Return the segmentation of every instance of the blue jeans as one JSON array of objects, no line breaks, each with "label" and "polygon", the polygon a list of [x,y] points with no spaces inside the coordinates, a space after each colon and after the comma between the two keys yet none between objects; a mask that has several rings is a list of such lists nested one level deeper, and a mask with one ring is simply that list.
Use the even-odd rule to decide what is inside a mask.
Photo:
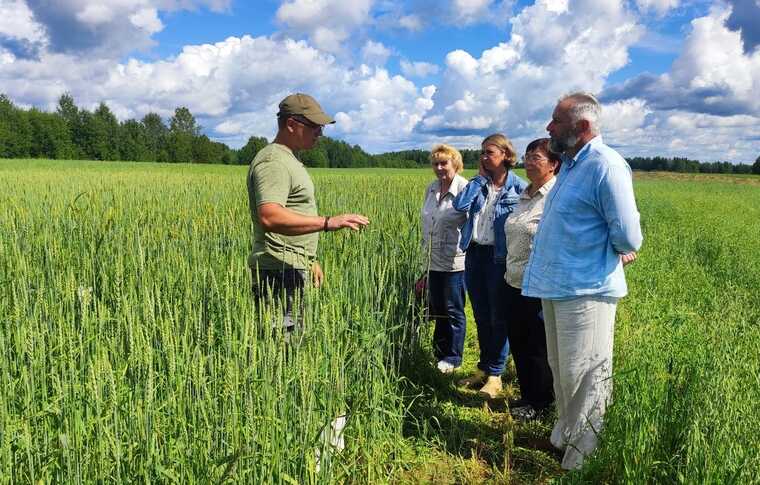
[{"label": "blue jeans", "polygon": [[506,359],[509,353],[509,344],[507,336],[507,314],[508,308],[507,285],[504,279],[505,267],[504,261],[494,262],[494,247],[471,243],[466,251],[465,268],[465,280],[477,328],[480,356],[478,367],[488,375],[495,376],[501,375],[504,370]]},{"label": "blue jeans", "polygon": [[435,319],[435,327],[433,337],[433,351],[436,358],[447,362],[457,367],[461,366],[466,329],[466,319],[464,311],[465,291],[464,272],[447,272],[429,271],[428,276],[428,291],[430,315]]}]

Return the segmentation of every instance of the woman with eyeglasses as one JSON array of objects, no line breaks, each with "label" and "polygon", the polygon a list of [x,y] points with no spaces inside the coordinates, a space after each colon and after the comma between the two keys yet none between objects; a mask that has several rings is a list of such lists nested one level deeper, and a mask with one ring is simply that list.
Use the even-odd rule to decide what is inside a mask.
[{"label": "woman with eyeglasses", "polygon": [[517,419],[524,421],[535,419],[554,402],[552,373],[547,360],[547,346],[540,298],[524,297],[521,293],[523,275],[543,211],[546,196],[555,184],[555,175],[559,170],[561,163],[560,157],[549,150],[549,138],[540,138],[528,144],[524,158],[526,173],[530,183],[520,195],[518,204],[506,222],[504,228],[507,240],[506,270],[504,277],[507,284],[507,304],[510,308],[508,330],[508,337],[521,393],[521,399],[510,402],[510,413]]},{"label": "woman with eyeglasses", "polygon": [[478,175],[471,179],[455,199],[453,204],[455,209],[468,215],[462,230],[460,247],[465,253],[465,280],[476,323],[480,353],[480,357],[475,374],[458,382],[462,386],[480,386],[479,394],[487,398],[495,398],[502,389],[501,377],[509,351],[507,324],[506,284],[503,277],[507,251],[504,225],[527,184],[510,170],[516,165],[516,153],[510,141],[503,134],[497,133],[485,138],[482,144]]},{"label": "woman with eyeglasses", "polygon": [[422,244],[425,260],[429,312],[435,323],[433,338],[433,351],[437,361],[437,369],[444,374],[450,374],[461,366],[466,328],[466,319],[464,310],[465,294],[464,271],[464,253],[459,247],[462,225],[465,221],[466,215],[453,209],[453,200],[466,185],[468,181],[458,174],[463,170],[462,156],[458,150],[448,145],[443,144],[432,147],[430,160],[436,179],[426,188],[421,214],[422,230]]}]

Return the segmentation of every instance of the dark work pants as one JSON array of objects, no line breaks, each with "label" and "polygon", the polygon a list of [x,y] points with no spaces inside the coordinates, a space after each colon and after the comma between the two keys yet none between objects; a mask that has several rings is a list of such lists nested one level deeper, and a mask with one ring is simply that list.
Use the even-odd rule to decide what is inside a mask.
[{"label": "dark work pants", "polygon": [[504,280],[505,265],[503,261],[499,262],[494,261],[494,246],[487,246],[471,243],[466,251],[465,266],[465,275],[467,291],[472,307],[477,329],[480,354],[479,369],[492,376],[499,376],[503,373],[510,346],[507,337],[507,318],[508,306],[506,295],[507,286]]},{"label": "dark work pants", "polygon": [[450,272],[429,271],[428,276],[428,289],[430,317],[435,319],[435,327],[433,337],[433,351],[437,360],[443,360],[457,367],[461,366],[466,328],[466,319],[464,310],[465,292],[464,271]]},{"label": "dark work pants", "polygon": [[280,305],[282,312],[282,317],[273,319],[271,326],[276,334],[279,327],[286,335],[296,330],[300,330],[302,326],[304,309],[303,303],[304,291],[307,276],[306,271],[292,268],[284,268],[280,270],[252,269],[252,295],[259,305],[272,304],[275,308]]},{"label": "dark work pants", "polygon": [[508,329],[508,336],[515,365],[522,398],[536,409],[544,409],[554,401],[552,374],[548,363],[547,354],[546,336],[543,319],[540,312],[542,308],[540,299],[523,296],[521,290],[507,285],[507,298],[510,311]]}]

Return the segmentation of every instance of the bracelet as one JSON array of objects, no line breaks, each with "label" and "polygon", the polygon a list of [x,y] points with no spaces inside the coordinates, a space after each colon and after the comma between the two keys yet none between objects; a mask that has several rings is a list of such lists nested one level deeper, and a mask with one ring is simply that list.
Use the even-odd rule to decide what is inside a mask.
[{"label": "bracelet", "polygon": [[329,231],[328,230],[328,222],[330,218],[329,216],[325,216],[323,230],[325,232]]}]

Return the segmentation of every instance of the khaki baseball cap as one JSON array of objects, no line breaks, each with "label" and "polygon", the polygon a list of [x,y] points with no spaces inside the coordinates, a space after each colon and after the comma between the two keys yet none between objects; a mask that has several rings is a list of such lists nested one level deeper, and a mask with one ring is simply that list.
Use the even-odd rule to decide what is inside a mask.
[{"label": "khaki baseball cap", "polygon": [[314,98],[306,94],[300,93],[296,93],[288,96],[280,102],[279,107],[278,117],[290,115],[299,115],[303,116],[310,121],[316,124],[321,125],[334,124],[335,120],[324,112],[322,108]]}]

